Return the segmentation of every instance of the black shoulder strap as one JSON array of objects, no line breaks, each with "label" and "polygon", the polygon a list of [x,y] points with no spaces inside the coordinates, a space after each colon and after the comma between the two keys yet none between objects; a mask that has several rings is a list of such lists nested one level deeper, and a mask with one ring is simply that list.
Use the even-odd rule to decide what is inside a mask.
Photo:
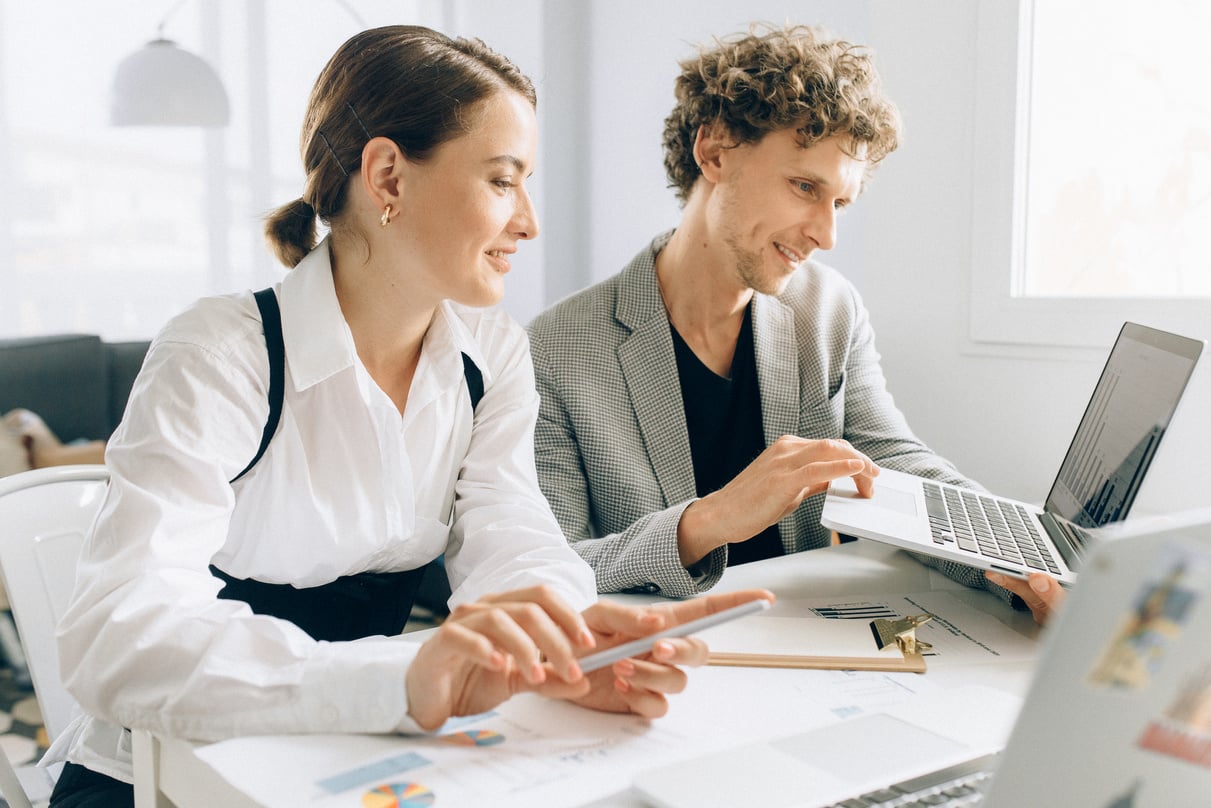
[{"label": "black shoulder strap", "polygon": [[[265,453],[276,431],[282,410],[284,391],[284,348],[278,303],[272,288],[267,288],[254,293],[262,319],[270,364],[269,405],[269,415],[263,431],[261,443],[255,456],[243,470],[229,482],[233,483],[250,471]],[[466,353],[461,353],[472,410],[476,409],[484,393],[482,373]]]},{"label": "black shoulder strap", "polygon": [[478,405],[484,394],[483,376],[480,370],[466,353],[461,353],[462,357],[466,382],[473,411],[477,409]]},{"label": "black shoulder strap", "polygon": [[284,343],[282,334],[279,308],[275,293],[271,287],[253,293],[261,315],[269,359],[270,374],[268,395],[269,405],[269,412],[257,453],[249,463],[231,482],[233,483],[253,468],[265,453],[276,431],[280,419],[284,394]]}]

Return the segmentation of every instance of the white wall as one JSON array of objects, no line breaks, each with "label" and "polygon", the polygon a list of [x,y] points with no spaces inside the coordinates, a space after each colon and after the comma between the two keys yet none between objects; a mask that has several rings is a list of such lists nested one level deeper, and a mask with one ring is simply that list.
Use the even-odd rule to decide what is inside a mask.
[{"label": "white wall", "polygon": [[[548,185],[546,287],[550,299],[616,272],[653,234],[677,222],[677,205],[665,184],[659,143],[663,120],[671,106],[676,60],[692,53],[692,43],[742,29],[748,20],[792,21],[824,25],[838,35],[872,46],[886,83],[906,122],[905,143],[881,168],[863,199],[841,223],[838,249],[819,257],[846,273],[860,288],[872,313],[891,389],[919,435],[970,475],[1002,494],[1033,500],[1043,499],[1105,359],[1104,351],[1017,351],[981,348],[968,341],[968,280],[973,182],[978,182],[980,163],[973,146],[976,4],[960,0],[922,2],[753,0],[740,6],[727,0],[614,1],[578,4],[545,3],[544,42],[576,41],[560,55],[548,48],[545,72],[577,76],[579,98],[545,95],[540,103],[569,114],[543,118],[548,147],[568,170]],[[1211,356],[1203,362],[1138,501],[1137,513],[1194,506],[1208,502],[1204,487],[1211,482],[1211,436],[1205,415],[1211,402]],[[572,226],[551,237],[557,219]],[[587,120],[576,117],[580,106],[587,105]]]},{"label": "white wall", "polygon": [[[741,4],[719,0],[675,0],[658,3],[624,0],[590,3],[592,40],[589,48],[591,113],[588,186],[591,190],[589,217],[590,278],[597,281],[614,273],[658,232],[676,224],[679,212],[673,192],[668,188],[662,161],[661,138],[664,121],[673,104],[673,81],[679,71],[678,60],[694,56],[697,44],[746,29],[751,20],[778,23],[789,21],[822,24],[837,34],[860,42],[866,38],[865,3],[762,0]],[[840,243],[831,260],[860,272],[859,236],[866,213],[860,209],[842,219]]]},{"label": "white wall", "polygon": [[[676,198],[666,187],[659,140],[679,59],[693,54],[694,44],[744,29],[751,20],[822,24],[838,35],[872,46],[886,82],[907,123],[904,144],[881,168],[863,199],[841,221],[839,247],[821,257],[848,275],[860,288],[872,313],[891,389],[920,436],[982,483],[1005,494],[1036,500],[1043,498],[1104,360],[1103,352],[992,352],[969,341],[968,277],[972,195],[982,164],[973,144],[977,3],[966,0],[695,0],[417,0],[418,19],[437,19],[448,33],[477,35],[518,62],[538,84],[542,155],[533,184],[544,225],[541,237],[522,251],[510,277],[506,308],[524,322],[552,301],[619,270],[650,237],[678,221]],[[1211,475],[1211,435],[1205,414],[1211,407],[1211,361],[1205,358],[1140,497],[1139,509],[1156,510],[1204,504]],[[305,46],[308,58],[326,58],[333,45],[309,45],[329,25],[342,29],[353,25],[341,4],[317,0],[299,5],[295,32],[284,21],[265,32],[269,73],[303,60],[291,50]],[[355,5],[368,26],[407,21],[402,5],[392,0],[356,0]],[[123,32],[135,47],[165,10],[143,0],[148,22],[138,32]],[[274,21],[296,1],[262,0],[250,6]],[[15,69],[0,77],[0,96],[19,79]],[[293,142],[272,149],[271,155],[295,160]],[[227,14],[244,7],[224,1],[216,6]],[[18,6],[5,2],[10,24]],[[276,205],[287,191],[266,195]],[[297,131],[298,109],[286,134]]]},{"label": "white wall", "polygon": [[[873,4],[870,31],[886,81],[902,109],[908,134],[904,148],[887,163],[869,200],[869,237],[864,244],[864,291],[877,327],[890,385],[918,433],[967,472],[998,492],[1038,500],[1044,497],[1104,363],[1105,352],[1033,352],[1022,357],[1004,349],[997,356],[968,342],[968,277],[973,186],[979,182],[981,157],[973,147],[973,115],[975,95],[975,4],[947,3]],[[1206,414],[1211,408],[1211,357],[1205,357],[1164,442],[1137,504],[1139,512],[1191,507],[1211,501],[1205,489],[1211,482],[1211,435]],[[1206,340],[1211,333],[1190,334]]]}]

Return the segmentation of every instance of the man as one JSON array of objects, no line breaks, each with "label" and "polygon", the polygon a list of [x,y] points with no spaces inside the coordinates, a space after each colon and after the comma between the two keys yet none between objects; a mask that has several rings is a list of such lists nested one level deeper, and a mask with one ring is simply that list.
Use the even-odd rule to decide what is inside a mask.
[{"label": "man", "polygon": [[[880,465],[949,482],[972,484],[913,434],[886,388],[867,313],[855,288],[834,270],[810,260],[812,253],[834,247],[837,215],[856,200],[877,164],[899,145],[899,112],[883,94],[869,52],[804,26],[737,35],[684,62],[676,84],[676,105],[664,126],[665,168],[684,209],[678,228],[657,237],[618,275],[559,303],[530,324],[530,336],[541,405],[535,440],[540,483],[574,549],[595,569],[599,591],[640,590],[677,598],[693,595],[716,584],[726,565],[828,545],[831,537],[819,523],[823,492],[834,477],[853,476],[861,493],[870,495]],[[1058,585],[1041,575],[1036,580],[1004,582],[1043,620],[1061,595]],[[996,588],[972,567],[931,561],[966,584]]]}]

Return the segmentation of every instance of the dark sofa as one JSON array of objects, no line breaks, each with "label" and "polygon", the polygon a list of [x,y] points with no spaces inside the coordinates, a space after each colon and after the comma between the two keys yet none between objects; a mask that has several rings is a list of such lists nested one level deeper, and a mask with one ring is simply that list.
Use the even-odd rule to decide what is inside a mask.
[{"label": "dark sofa", "polygon": [[[105,342],[95,335],[62,334],[40,337],[0,339],[0,416],[16,408],[27,409],[39,415],[62,442],[108,439],[121,419],[132,386],[149,346],[148,342]],[[28,670],[9,615],[0,612],[0,663],[10,666],[14,683],[28,686]],[[0,611],[9,607],[0,587]]]},{"label": "dark sofa", "polygon": [[147,341],[125,342],[106,342],[96,335],[63,334],[38,337],[0,339],[0,415],[16,408],[25,408],[39,415],[62,441],[108,439],[121,419],[135,377],[141,366],[149,345]]}]

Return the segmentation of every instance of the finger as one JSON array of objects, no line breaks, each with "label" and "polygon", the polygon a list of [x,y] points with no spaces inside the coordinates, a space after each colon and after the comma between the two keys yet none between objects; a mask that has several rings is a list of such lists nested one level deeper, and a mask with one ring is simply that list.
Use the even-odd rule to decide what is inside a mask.
[{"label": "finger", "polygon": [[658,604],[652,608],[665,612],[669,625],[676,625],[710,615],[753,600],[764,599],[774,603],[775,597],[773,593],[765,589],[752,589],[721,593],[715,593],[680,602]]},{"label": "finger", "polygon": [[[680,667],[653,659],[625,659],[614,664],[612,670],[616,678],[624,679],[634,688],[671,695],[683,692],[688,684],[688,674]],[[705,659],[705,643],[699,642]],[[669,648],[665,654],[672,655],[673,651]]]},{"label": "finger", "polygon": [[653,662],[665,666],[682,666],[697,667],[707,663],[709,656],[709,647],[705,641],[695,636],[690,636],[682,638],[668,638],[655,643],[649,657]]},{"label": "finger", "polygon": [[987,571],[986,577],[994,583],[1006,589],[1020,597],[1030,610],[1036,622],[1042,625],[1049,619],[1054,607],[1062,600],[1062,592],[1059,586],[1049,577],[1040,573],[1033,573],[1028,580]]},{"label": "finger", "polygon": [[663,693],[637,686],[627,678],[618,677],[614,681],[615,692],[619,695],[629,712],[650,719],[660,718],[668,712],[668,699]]},{"label": "finger", "polygon": [[426,645],[433,643],[432,650],[438,652],[447,663],[457,660],[470,662],[493,671],[503,671],[507,665],[506,655],[487,636],[461,623],[447,620],[438,628],[433,638]]},{"label": "finger", "polygon": [[459,605],[450,616],[462,620],[467,614],[499,608],[506,610],[530,638],[538,651],[531,656],[517,657],[520,668],[531,683],[541,681],[543,675],[537,666],[542,658],[549,663],[547,669],[568,680],[578,679],[581,675],[572,647],[593,648],[596,641],[582,616],[564,602],[554,590],[544,584],[533,587],[489,595],[474,603]]},{"label": "finger", "polygon": [[[541,605],[536,603],[503,602],[486,606],[481,603],[468,610],[452,612],[451,619],[484,635],[506,653],[512,656],[519,671],[530,684],[543,682],[549,670],[568,680],[579,679],[581,673],[567,637]],[[549,664],[543,667],[544,657]]]},{"label": "finger", "polygon": [[546,612],[564,632],[566,636],[578,644],[587,647],[593,647],[594,639],[582,615],[569,605],[548,585],[537,585],[532,587],[484,596],[480,603],[494,603],[510,601],[536,603],[541,605]]},{"label": "finger", "polygon": [[1043,573],[1036,572],[1030,575],[1028,581],[1029,588],[1036,595],[1041,606],[1040,611],[1045,619],[1049,617],[1059,609],[1066,595],[1064,589],[1055,579]]},{"label": "finger", "polygon": [[405,684],[409,700],[409,713],[424,730],[432,730],[441,725],[454,711],[457,698],[456,692],[461,690],[469,676],[467,664],[478,665],[496,674],[506,675],[508,692],[514,691],[521,680],[509,674],[509,659],[486,637],[463,625],[447,621],[420,648],[405,676]]},{"label": "finger", "polygon": [[788,515],[798,508],[804,500],[812,496],[826,492],[829,487],[829,482],[820,482],[802,489],[795,500],[782,516]]},{"label": "finger", "polygon": [[1042,605],[1039,597],[1031,589],[1026,579],[992,572],[986,572],[986,577],[994,583],[1006,589],[1022,598],[1032,608],[1037,605]]},{"label": "finger", "polygon": [[861,474],[867,471],[867,465],[863,460],[856,458],[811,462],[801,467],[801,472],[806,476],[806,481],[812,484],[819,483],[825,483],[834,479]]},{"label": "finger", "polygon": [[566,633],[566,628],[558,623],[555,617],[540,604],[536,603],[507,605],[510,614],[537,647],[541,655],[537,661],[545,660],[549,669],[565,680],[572,681],[578,680],[582,675],[571,640]]},{"label": "finger", "polygon": [[857,454],[848,441],[842,438],[824,438],[826,439],[810,440],[806,441],[803,448],[818,456],[823,455],[836,458]]},{"label": "finger", "polygon": [[656,607],[638,607],[611,601],[601,600],[585,611],[584,617],[593,630],[605,636],[622,635],[633,637],[645,636],[665,628],[667,624],[667,617]]},{"label": "finger", "polygon": [[[798,508],[805,499],[827,491],[832,480],[847,477],[854,477],[858,482],[860,494],[862,483],[857,475],[864,474],[866,467],[862,460],[855,459],[824,461],[811,462],[801,467],[799,483],[805,477],[808,484],[801,488],[796,497],[789,504],[780,516],[785,516]],[[868,492],[862,496],[869,496],[873,488],[867,481]]]},{"label": "finger", "polygon": [[[804,500],[816,495],[826,493],[830,488],[831,480],[812,484],[800,490],[795,500],[791,502],[782,515],[783,517],[792,513],[801,505]],[[860,478],[855,476],[858,491],[861,496],[868,497],[873,495],[873,484],[869,482],[864,483],[869,490],[863,494],[864,484]]]},{"label": "finger", "polygon": [[833,438],[814,441],[809,441],[805,449],[821,460],[828,459],[836,460],[851,459],[857,459],[869,466],[874,466],[873,461],[864,453],[854,448],[848,440],[841,438]]},{"label": "finger", "polygon": [[861,460],[863,467],[861,473],[872,478],[878,476],[879,472],[879,467],[869,456],[853,447],[847,440],[841,439],[835,439],[834,442],[840,445],[844,454],[853,459]]},{"label": "finger", "polygon": [[877,466],[875,469],[876,474],[871,474],[864,472],[853,476],[856,488],[861,497],[869,497],[873,496],[875,486],[874,479],[877,473]]},{"label": "finger", "polygon": [[532,692],[551,699],[576,699],[586,696],[590,691],[592,687],[590,676],[583,676],[576,681],[572,682],[556,677],[550,677],[542,683],[523,683],[520,689],[528,692]]}]

